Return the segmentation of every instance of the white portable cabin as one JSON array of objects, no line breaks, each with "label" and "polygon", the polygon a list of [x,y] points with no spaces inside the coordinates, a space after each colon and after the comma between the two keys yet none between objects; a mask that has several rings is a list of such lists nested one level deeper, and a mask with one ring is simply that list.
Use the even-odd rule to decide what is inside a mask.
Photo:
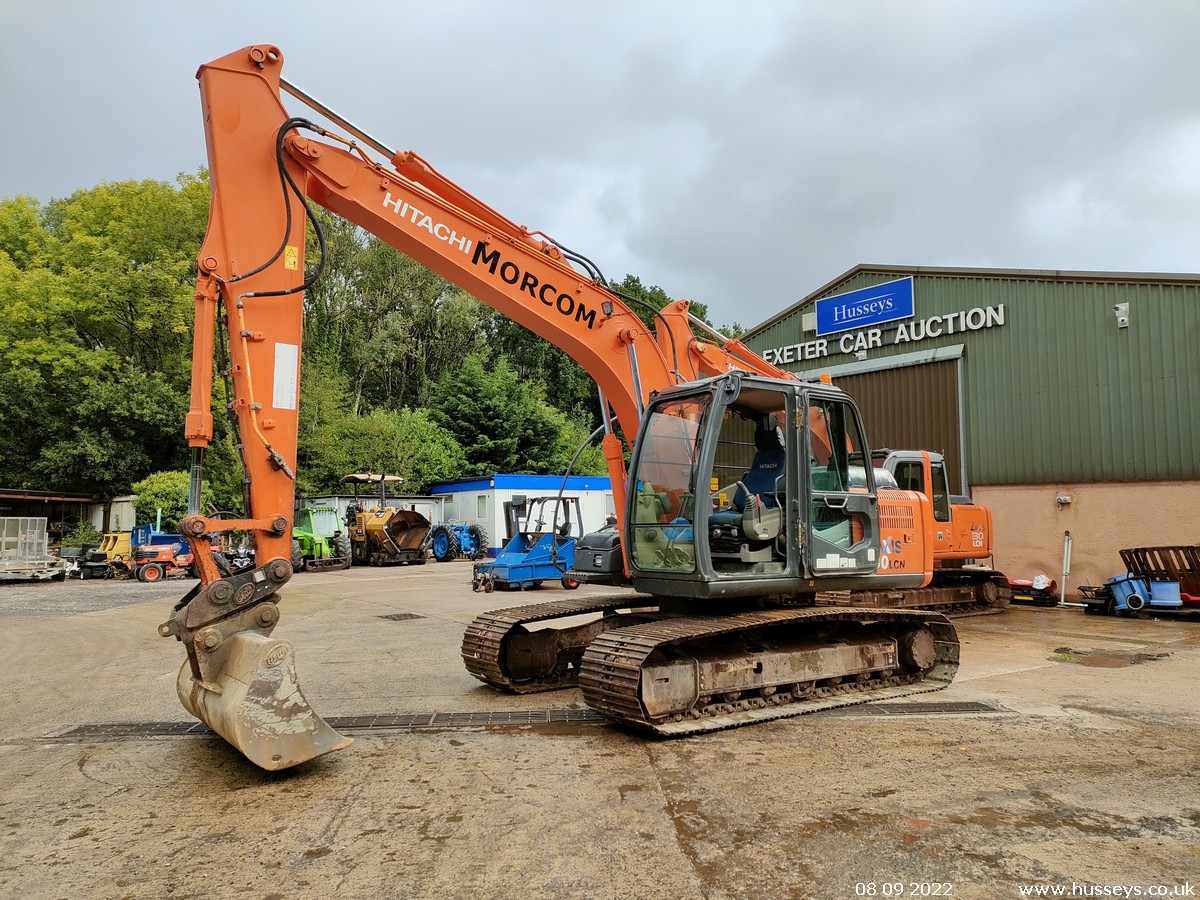
[{"label": "white portable cabin", "polygon": [[488,535],[489,555],[494,556],[503,546],[507,530],[505,504],[528,502],[540,497],[556,497],[561,491],[564,497],[579,497],[584,534],[604,527],[606,518],[615,510],[610,478],[606,476],[568,476],[565,487],[562,475],[495,474],[479,478],[436,484],[431,488],[432,495],[445,499],[440,519],[434,520],[435,525],[442,521],[481,525]]}]

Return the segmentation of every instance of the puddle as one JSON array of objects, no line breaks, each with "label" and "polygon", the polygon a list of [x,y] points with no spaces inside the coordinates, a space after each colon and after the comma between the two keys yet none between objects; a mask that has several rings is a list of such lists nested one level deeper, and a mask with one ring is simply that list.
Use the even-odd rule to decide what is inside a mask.
[{"label": "puddle", "polygon": [[1080,650],[1067,647],[1059,647],[1054,650],[1054,656],[1050,658],[1055,661],[1077,664],[1090,667],[1105,668],[1120,668],[1170,657],[1168,652],[1154,652],[1115,650]]}]

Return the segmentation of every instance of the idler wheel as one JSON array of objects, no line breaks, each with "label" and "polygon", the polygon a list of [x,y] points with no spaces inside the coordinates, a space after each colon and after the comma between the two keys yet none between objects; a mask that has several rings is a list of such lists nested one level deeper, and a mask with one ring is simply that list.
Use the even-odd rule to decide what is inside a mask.
[{"label": "idler wheel", "polygon": [[902,635],[897,642],[901,664],[906,671],[923,671],[932,667],[936,660],[936,652],[935,643],[932,633],[926,628],[919,628],[908,632]]}]

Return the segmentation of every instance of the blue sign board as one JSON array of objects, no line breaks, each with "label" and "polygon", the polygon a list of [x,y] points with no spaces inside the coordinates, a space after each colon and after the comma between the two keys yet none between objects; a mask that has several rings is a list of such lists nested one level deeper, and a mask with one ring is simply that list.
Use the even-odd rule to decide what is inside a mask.
[{"label": "blue sign board", "polygon": [[914,316],[913,278],[909,277],[843,294],[816,300],[817,335],[821,336],[856,329],[863,328]]}]

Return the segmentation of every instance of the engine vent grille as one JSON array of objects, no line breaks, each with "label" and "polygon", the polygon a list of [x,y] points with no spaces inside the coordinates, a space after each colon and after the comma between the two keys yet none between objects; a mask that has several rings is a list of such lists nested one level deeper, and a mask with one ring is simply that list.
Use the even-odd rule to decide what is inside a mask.
[{"label": "engine vent grille", "polygon": [[878,492],[880,515],[880,528],[914,531],[915,524],[911,502],[906,498],[902,500],[894,496],[890,496],[893,492],[883,489]]}]

